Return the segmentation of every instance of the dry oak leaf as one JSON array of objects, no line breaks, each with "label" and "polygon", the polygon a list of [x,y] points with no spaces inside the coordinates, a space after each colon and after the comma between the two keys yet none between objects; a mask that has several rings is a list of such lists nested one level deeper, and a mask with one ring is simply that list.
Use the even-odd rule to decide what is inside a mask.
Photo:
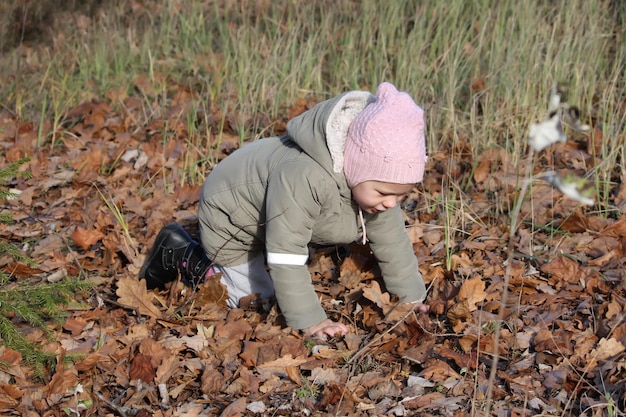
[{"label": "dry oak leaf", "polygon": [[25,393],[15,385],[9,384],[0,383],[0,411],[14,410],[17,405],[18,407],[20,400]]},{"label": "dry oak leaf", "polygon": [[622,343],[613,338],[605,339],[607,338],[602,338],[598,343],[596,348],[591,352],[591,356],[599,360],[605,360],[615,356],[623,352],[626,348]]},{"label": "dry oak leaf", "polygon": [[450,379],[459,380],[464,378],[459,374],[449,365],[445,362],[441,360],[437,359],[428,360],[424,369],[418,375],[430,381],[438,383],[442,383]]},{"label": "dry oak leaf", "polygon": [[214,394],[220,392],[224,386],[227,380],[214,366],[207,362],[201,378],[202,383],[201,390],[203,394]]},{"label": "dry oak leaf", "polygon": [[76,336],[80,335],[80,334],[87,324],[87,322],[84,318],[80,317],[69,317],[63,325],[63,329],[64,329],[70,332],[72,336]]},{"label": "dry oak leaf", "polygon": [[599,232],[600,236],[610,236],[618,238],[626,236],[626,217],[622,217],[614,223],[608,226]]},{"label": "dry oak leaf", "polygon": [[147,315],[156,318],[161,317],[161,311],[151,302],[155,299],[155,295],[147,291],[145,279],[139,280],[128,277],[123,277],[117,283],[117,288],[116,293],[118,297],[118,303],[130,308],[137,308],[141,314]]},{"label": "dry oak leaf", "polygon": [[156,374],[155,370],[151,362],[151,356],[139,353],[132,360],[130,369],[129,374],[131,380],[139,380],[150,383],[155,380]]},{"label": "dry oak leaf", "polygon": [[75,389],[79,382],[76,368],[70,369],[61,369],[54,374],[51,380],[44,389],[44,394],[49,398],[49,402],[58,401],[66,395],[70,395],[71,391]]},{"label": "dry oak leaf", "polygon": [[163,360],[156,370],[156,374],[155,383],[166,383],[175,373],[181,369],[181,365],[182,359],[177,355],[170,355]]},{"label": "dry oak leaf", "polygon": [[459,291],[458,298],[460,300],[467,300],[467,305],[470,312],[475,311],[478,309],[477,305],[485,300],[486,296],[485,288],[485,284],[479,276],[472,278],[464,281]]},{"label": "dry oak leaf", "polygon": [[577,261],[565,256],[558,256],[540,267],[541,271],[551,275],[562,281],[570,283],[578,283],[580,275],[580,267]]},{"label": "dry oak leaf", "polygon": [[98,352],[93,352],[89,354],[89,355],[79,362],[75,363],[75,369],[80,372],[84,372],[90,370],[94,368],[106,358],[105,356]]},{"label": "dry oak leaf", "polygon": [[0,347],[0,363],[4,364],[2,371],[14,377],[17,383],[21,383],[26,380],[26,374],[24,370],[21,366],[22,357],[21,353],[15,350],[1,346]]},{"label": "dry oak leaf", "polygon": [[340,267],[339,282],[349,289],[353,289],[359,287],[364,282],[373,278],[374,278],[374,274],[370,271],[364,269],[365,263],[358,254],[345,258]]},{"label": "dry oak leaf", "polygon": [[154,368],[157,368],[165,358],[170,356],[172,354],[167,350],[165,349],[161,343],[159,343],[150,337],[142,340],[139,346],[139,352],[150,357],[151,359],[151,363]]},{"label": "dry oak leaf", "polygon": [[220,417],[227,417],[239,415],[243,415],[246,410],[247,402],[245,397],[242,397],[232,403],[225,408],[220,415]]},{"label": "dry oak leaf", "polygon": [[291,354],[289,354],[284,356],[273,361],[266,362],[262,364],[257,366],[257,370],[280,376],[287,377],[287,367],[297,367],[308,360],[305,358],[293,358]]},{"label": "dry oak leaf", "polygon": [[467,323],[471,316],[469,309],[467,300],[463,299],[449,308],[446,314],[452,325],[453,330],[457,333],[461,332],[467,325]]},{"label": "dry oak leaf", "polygon": [[489,160],[483,160],[474,171],[474,180],[478,183],[485,181],[488,177],[491,169],[491,161]]},{"label": "dry oak leaf", "polygon": [[390,296],[387,292],[383,293],[378,282],[372,280],[371,284],[364,288],[363,289],[363,296],[375,303],[378,307],[382,309],[385,315],[393,306],[391,302]]},{"label": "dry oak leaf", "polygon": [[72,233],[71,238],[73,242],[83,250],[88,250],[92,246],[99,241],[104,237],[103,233],[97,230],[87,230],[80,227],[76,227],[78,228]]}]

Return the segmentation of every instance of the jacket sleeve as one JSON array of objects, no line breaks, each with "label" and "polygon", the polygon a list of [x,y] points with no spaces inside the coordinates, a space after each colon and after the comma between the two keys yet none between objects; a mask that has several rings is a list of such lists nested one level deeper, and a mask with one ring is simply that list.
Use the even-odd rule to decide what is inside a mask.
[{"label": "jacket sleeve", "polygon": [[319,196],[324,195],[319,189],[319,184],[314,188],[304,169],[296,163],[288,162],[280,165],[270,176],[268,180],[266,200],[266,232],[265,236],[268,264],[273,282],[278,303],[288,325],[297,329],[303,329],[319,323],[327,317],[317,298],[306,263],[308,256],[308,245],[311,239],[313,225],[321,210]]},{"label": "jacket sleeve", "polygon": [[423,302],[426,296],[426,288],[421,274],[418,268],[418,263],[410,240],[406,231],[400,206],[396,206],[395,208],[373,215],[366,222],[367,233],[372,251],[379,264],[383,278],[388,291],[398,296],[404,302]]}]

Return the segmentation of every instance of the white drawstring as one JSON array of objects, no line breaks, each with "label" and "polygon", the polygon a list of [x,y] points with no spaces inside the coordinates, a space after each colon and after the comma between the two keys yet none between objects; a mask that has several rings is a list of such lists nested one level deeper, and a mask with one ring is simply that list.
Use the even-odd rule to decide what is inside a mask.
[{"label": "white drawstring", "polygon": [[363,231],[362,236],[362,243],[364,246],[367,242],[367,239],[366,228],[364,219],[362,211],[362,210],[359,206],[359,217]]}]

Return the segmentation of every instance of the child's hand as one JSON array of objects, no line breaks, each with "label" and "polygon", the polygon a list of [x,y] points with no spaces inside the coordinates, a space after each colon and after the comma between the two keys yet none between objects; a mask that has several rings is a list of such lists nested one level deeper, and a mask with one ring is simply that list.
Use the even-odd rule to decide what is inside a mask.
[{"label": "child's hand", "polygon": [[326,319],[318,324],[302,330],[307,336],[316,337],[321,339],[326,340],[328,336],[333,337],[337,335],[344,335],[349,332],[347,326],[341,323]]}]

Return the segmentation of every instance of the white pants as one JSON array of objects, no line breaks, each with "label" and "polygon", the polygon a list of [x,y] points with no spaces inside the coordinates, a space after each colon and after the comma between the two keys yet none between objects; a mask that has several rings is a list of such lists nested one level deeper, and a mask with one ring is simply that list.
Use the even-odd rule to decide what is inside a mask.
[{"label": "white pants", "polygon": [[227,287],[229,298],[227,301],[227,305],[234,308],[239,306],[240,298],[254,294],[259,294],[262,299],[268,299],[274,296],[274,289],[273,282],[265,267],[265,258],[263,253],[261,253],[245,263],[230,267],[226,267],[218,265],[213,265],[214,271],[222,274],[220,282]]}]

